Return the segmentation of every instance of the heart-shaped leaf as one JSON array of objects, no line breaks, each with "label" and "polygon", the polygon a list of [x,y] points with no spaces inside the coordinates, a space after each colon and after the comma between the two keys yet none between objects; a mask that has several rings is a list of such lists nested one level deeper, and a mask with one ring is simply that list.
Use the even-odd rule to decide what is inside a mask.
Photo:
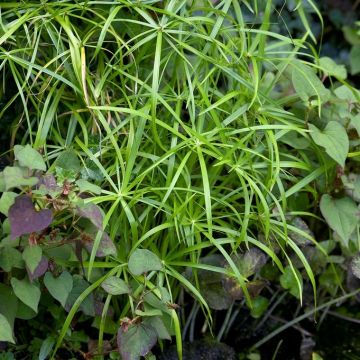
[{"label": "heart-shaped leaf", "polygon": [[293,85],[296,92],[303,101],[308,101],[310,97],[315,97],[319,99],[324,102],[329,98],[329,90],[325,88],[325,87],[315,73],[312,68],[304,64],[297,60],[293,61],[292,81]]},{"label": "heart-shaped leaf", "polygon": [[319,60],[319,64],[322,69],[327,76],[333,76],[339,79],[344,80],[345,80],[347,76],[347,72],[345,66],[343,65],[338,65],[335,61],[328,57],[321,57]]},{"label": "heart-shaped leaf", "polygon": [[31,198],[26,195],[23,195],[16,198],[14,204],[10,207],[9,212],[9,219],[11,230],[11,239],[15,239],[25,234],[29,234],[33,232],[38,232],[42,230],[47,228],[51,223],[53,218],[51,210],[47,209],[44,209],[40,211],[36,211],[32,202]]},{"label": "heart-shaped leaf", "polygon": [[161,261],[157,255],[150,251],[146,249],[136,249],[131,255],[129,259],[128,266],[130,272],[134,275],[140,275],[147,272],[161,270],[163,266]]},{"label": "heart-shaped leaf", "polygon": [[31,272],[27,266],[27,271],[29,279],[31,282],[35,280],[45,274],[48,269],[48,267],[49,263],[47,258],[43,256],[42,257],[39,263],[33,272]]},{"label": "heart-shaped leaf", "polygon": [[63,307],[65,307],[68,297],[73,287],[73,279],[70,273],[64,271],[58,278],[54,278],[51,272],[47,272],[44,277],[44,283],[50,294],[57,300],[61,303]]},{"label": "heart-shaped leaf", "polygon": [[346,131],[342,125],[335,121],[330,121],[322,131],[313,125],[309,123],[309,129],[313,132],[309,133],[316,144],[323,147],[328,155],[337,162],[340,166],[344,167],[347,156],[349,149],[349,140]]},{"label": "heart-shaped leaf", "polygon": [[13,192],[4,192],[1,197],[0,200],[0,212],[6,216],[8,215],[8,211],[10,207],[14,204],[15,200],[15,198],[19,195]]},{"label": "heart-shaped leaf", "polygon": [[130,289],[127,283],[123,280],[119,278],[114,276],[110,276],[101,285],[104,290],[109,294],[113,295],[117,295],[126,294],[130,292]]},{"label": "heart-shaped leaf", "polygon": [[1,313],[0,316],[0,341],[15,343],[13,336],[12,328],[11,327],[5,316],[4,317]]},{"label": "heart-shaped leaf", "polygon": [[38,304],[40,300],[41,293],[39,288],[33,284],[27,279],[19,280],[13,277],[11,280],[11,284],[15,294],[21,301],[32,309],[37,313],[38,309]]},{"label": "heart-shaped leaf", "polygon": [[33,273],[39,264],[41,260],[42,256],[42,248],[39,246],[36,245],[32,246],[27,246],[24,250],[22,256],[24,260],[26,265],[30,271],[32,273]]},{"label": "heart-shaped leaf", "polygon": [[[82,277],[78,275],[73,275],[73,287],[67,299],[65,307],[66,311],[70,311],[71,308],[82,293],[89,287],[89,283],[82,278]],[[91,316],[95,316],[95,303],[94,294],[92,293],[86,297],[82,302],[80,306],[80,310],[86,315]]]},{"label": "heart-shaped leaf", "polygon": [[46,165],[41,154],[34,149],[29,145],[23,146],[19,145],[15,145],[14,148],[14,152],[16,160],[18,160],[20,165],[23,167],[26,167],[33,170],[39,170],[46,171]]},{"label": "heart-shaped leaf", "polygon": [[139,360],[141,356],[146,356],[152,348],[156,343],[157,339],[157,332],[152,326],[142,323],[140,324],[132,324],[128,326],[124,325],[119,328],[117,336],[117,342],[120,354],[124,360]]},{"label": "heart-shaped leaf", "polygon": [[6,247],[0,248],[0,268],[1,268],[6,272],[10,272],[12,268],[24,268],[24,262],[21,254],[18,250],[14,248],[9,246],[4,246]]},{"label": "heart-shaped leaf", "polygon": [[[300,289],[301,287],[302,290],[303,282],[302,277],[300,273],[297,269],[295,269],[296,275],[296,277],[294,273],[290,266],[287,266],[284,271],[284,272],[280,277],[280,283],[283,288],[289,290],[290,293],[294,296],[298,298],[300,298]],[[300,287],[299,289],[299,284],[300,282]]]},{"label": "heart-shaped leaf", "polygon": [[359,210],[356,204],[353,200],[348,197],[337,199],[333,198],[326,194],[322,196],[320,203],[320,208],[321,212],[330,228],[334,230],[347,245],[347,241],[359,222]]},{"label": "heart-shaped leaf", "polygon": [[103,230],[103,215],[100,209],[97,205],[90,203],[86,204],[84,204],[77,206],[76,211],[77,215],[89,219],[93,225],[95,225],[98,230]]}]

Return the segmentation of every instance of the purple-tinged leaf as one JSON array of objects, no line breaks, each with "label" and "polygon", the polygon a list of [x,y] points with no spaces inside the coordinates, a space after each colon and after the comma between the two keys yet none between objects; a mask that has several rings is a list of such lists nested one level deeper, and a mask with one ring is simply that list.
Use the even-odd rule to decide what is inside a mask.
[{"label": "purple-tinged leaf", "polygon": [[90,203],[79,206],[77,206],[76,213],[80,216],[88,219],[92,222],[91,223],[95,225],[97,229],[102,230],[103,228],[103,215],[100,209],[97,205]]},{"label": "purple-tinged leaf", "polygon": [[48,174],[44,176],[39,178],[38,188],[39,186],[39,189],[42,185],[46,190],[52,191],[55,191],[62,188],[57,184],[55,176],[51,174]]},{"label": "purple-tinged leaf", "polygon": [[117,336],[117,342],[120,354],[124,360],[139,360],[141,356],[146,356],[156,343],[157,339],[157,332],[153,326],[142,323],[140,324],[132,324],[128,326],[124,325],[119,328]]},{"label": "purple-tinged leaf", "polygon": [[25,234],[29,234],[33,232],[38,232],[47,228],[51,223],[53,218],[51,210],[47,209],[44,209],[40,211],[36,211],[31,199],[31,198],[26,195],[23,195],[16,198],[14,204],[10,207],[9,212],[9,219],[11,230],[11,239],[15,239]]},{"label": "purple-tinged leaf", "polygon": [[33,273],[32,274],[28,267],[26,267],[26,268],[30,282],[32,282],[40,277],[45,274],[48,269],[49,263],[47,258],[43,256]]},{"label": "purple-tinged leaf", "polygon": [[[97,249],[96,254],[97,257],[104,257],[110,255],[114,255],[114,257],[117,253],[117,251],[115,245],[107,233],[104,232],[100,241],[100,243]],[[90,242],[85,242],[84,245],[88,252],[91,252],[95,243],[92,241]],[[94,234],[92,239],[95,239],[96,234]]]}]

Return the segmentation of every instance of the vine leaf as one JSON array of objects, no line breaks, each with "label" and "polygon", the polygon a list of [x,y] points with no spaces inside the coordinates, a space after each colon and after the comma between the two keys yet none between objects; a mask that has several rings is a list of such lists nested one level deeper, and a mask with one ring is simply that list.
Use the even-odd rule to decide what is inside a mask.
[{"label": "vine leaf", "polygon": [[31,282],[37,279],[43,275],[45,274],[48,269],[49,264],[48,259],[44,256],[43,255],[39,263],[33,272],[32,273],[28,267],[26,267],[29,279]]},{"label": "vine leaf", "polygon": [[321,130],[309,123],[310,134],[315,143],[320,146],[324,147],[326,153],[341,166],[344,167],[347,156],[349,149],[349,140],[345,129],[342,125],[335,121],[330,121],[326,126],[324,130]]},{"label": "vine leaf", "polygon": [[40,300],[41,292],[39,288],[35,285],[29,282],[26,278],[22,280],[18,280],[17,278],[13,277],[11,280],[11,284],[15,294],[24,304],[28,306],[37,313],[38,309],[38,304]]},{"label": "vine leaf", "polygon": [[0,314],[0,341],[15,343],[13,336],[12,328],[11,327],[8,321],[4,315]]},{"label": "vine leaf", "polygon": [[36,245],[32,246],[27,246],[24,250],[22,256],[24,260],[27,267],[31,273],[33,273],[39,264],[42,258],[42,248],[39,246]]},{"label": "vine leaf", "polygon": [[320,208],[321,212],[330,228],[334,230],[347,245],[347,241],[359,222],[359,210],[356,204],[353,200],[348,197],[337,199],[332,198],[330,195],[326,194],[322,196],[320,203]]},{"label": "vine leaf", "polygon": [[47,272],[44,277],[44,283],[50,294],[57,300],[61,303],[64,308],[65,306],[69,295],[73,288],[73,279],[70,273],[65,271],[57,278],[53,277],[52,272]]},{"label": "vine leaf", "polygon": [[11,239],[15,239],[25,234],[29,234],[33,232],[38,232],[47,228],[51,223],[53,218],[51,210],[47,209],[36,211],[32,202],[31,198],[26,195],[23,195],[16,198],[14,204],[10,207],[9,212],[9,219],[11,230]]},{"label": "vine leaf", "polygon": [[140,275],[147,272],[161,270],[163,266],[161,260],[157,255],[150,251],[146,249],[136,249],[131,255],[129,259],[128,265],[130,272],[134,275]]},{"label": "vine leaf", "polygon": [[123,280],[115,276],[110,276],[103,282],[101,286],[108,294],[115,295],[119,295],[126,294],[130,292],[130,289],[127,283]]},{"label": "vine leaf", "polygon": [[37,170],[46,171],[46,165],[41,154],[30,146],[30,145],[23,146],[19,145],[15,145],[14,148],[14,152],[16,160],[18,160],[20,165],[23,167],[26,167],[32,170]]},{"label": "vine leaf", "polygon": [[132,324],[128,326],[124,325],[119,328],[117,336],[117,342],[120,354],[124,360],[139,360],[141,356],[146,356],[152,348],[156,343],[157,339],[157,332],[153,327],[153,326],[142,323],[140,324]]}]

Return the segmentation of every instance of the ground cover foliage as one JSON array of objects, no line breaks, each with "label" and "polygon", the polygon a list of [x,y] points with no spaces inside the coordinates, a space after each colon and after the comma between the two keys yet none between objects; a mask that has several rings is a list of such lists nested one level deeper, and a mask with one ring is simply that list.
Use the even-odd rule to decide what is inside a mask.
[{"label": "ground cover foliage", "polygon": [[[1,2],[0,63],[1,77],[1,129],[7,129],[6,163],[0,175],[1,240],[0,245],[0,323],[1,359],[107,358],[128,360],[155,359],[172,339],[178,358],[182,357],[183,342],[210,334],[219,340],[230,339],[241,314],[247,334],[258,334],[239,350],[240,358],[261,359],[259,350],[278,334],[305,319],[322,321],[333,305],[356,304],[360,275],[359,207],[360,197],[359,157],[360,95],[355,83],[358,72],[360,31],[357,23],[344,29],[349,43],[347,62],[331,55],[331,44],[325,47],[329,56],[321,56],[321,38],[327,37],[321,12],[313,1],[288,3],[280,1],[204,1],[200,0],[138,1],[48,1]],[[300,327],[302,359],[319,358],[311,334]],[[281,346],[280,342],[268,358],[275,358]],[[291,304],[296,311],[283,310]]]}]

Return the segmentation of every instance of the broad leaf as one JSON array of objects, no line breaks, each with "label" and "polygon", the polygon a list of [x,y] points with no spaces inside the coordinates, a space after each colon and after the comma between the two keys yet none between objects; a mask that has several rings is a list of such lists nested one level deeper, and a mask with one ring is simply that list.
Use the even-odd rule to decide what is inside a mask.
[{"label": "broad leaf", "polygon": [[90,220],[91,221],[93,225],[95,225],[98,230],[103,230],[103,215],[100,209],[97,205],[90,203],[86,204],[84,204],[77,206],[76,210],[76,214],[81,217],[83,217]]},{"label": "broad leaf", "polygon": [[6,318],[6,317],[1,314],[0,315],[0,341],[15,343],[13,336],[12,328],[11,327]]},{"label": "broad leaf", "polygon": [[157,337],[160,339],[169,340],[171,340],[171,337],[161,317],[157,316],[150,316],[152,317],[147,317],[143,322],[144,324],[149,325],[155,329],[157,333]]},{"label": "broad leaf", "polygon": [[291,266],[287,266],[284,271],[284,272],[280,277],[280,283],[283,288],[289,290],[290,293],[297,298],[300,298],[300,291],[297,279],[300,281],[301,288],[302,288],[303,280],[302,282],[302,277],[298,270],[296,268],[295,270],[297,277],[295,275],[290,267]]},{"label": "broad leaf", "polygon": [[27,246],[24,250],[22,256],[24,260],[27,267],[31,273],[33,273],[39,264],[42,258],[42,248],[39,246],[36,245],[32,246]]},{"label": "broad leaf", "polygon": [[333,76],[339,79],[344,80],[346,79],[347,75],[346,69],[344,65],[338,65],[335,61],[328,57],[323,57],[319,59],[319,64],[322,69],[327,76]]},{"label": "broad leaf", "polygon": [[19,302],[13,291],[11,287],[0,283],[0,313],[5,316],[8,322],[13,329],[15,318],[17,313],[18,305]]},{"label": "broad leaf", "polygon": [[134,275],[140,275],[152,271],[161,270],[163,266],[161,261],[157,255],[150,251],[146,249],[136,249],[131,255],[128,263],[129,271]]},{"label": "broad leaf", "polygon": [[52,272],[47,272],[44,277],[44,283],[50,294],[57,300],[61,303],[64,308],[68,298],[72,290],[73,286],[73,279],[71,274],[65,271],[61,275],[57,277],[53,277]]},{"label": "broad leaf", "polygon": [[354,75],[360,73],[360,45],[356,45],[358,46],[353,46],[350,52],[350,60],[351,74]]},{"label": "broad leaf", "polygon": [[[68,312],[82,293],[89,287],[89,283],[82,278],[82,277],[78,275],[73,275],[73,287],[67,299],[65,308]],[[94,297],[93,293],[89,294],[80,305],[80,310],[86,315],[91,316],[95,316],[95,304]]]},{"label": "broad leaf", "polygon": [[127,283],[123,280],[119,278],[114,276],[110,276],[102,283],[101,287],[109,294],[113,295],[117,295],[126,294],[130,292],[130,289]]},{"label": "broad leaf", "polygon": [[0,268],[1,268],[6,272],[10,272],[12,268],[24,268],[24,262],[21,254],[18,250],[14,248],[9,246],[4,246],[6,247],[0,248]]},{"label": "broad leaf", "polygon": [[55,166],[66,170],[70,170],[76,172],[80,171],[81,169],[81,165],[79,160],[78,157],[74,151],[70,150],[65,150],[65,151],[61,153],[58,157],[55,162]]},{"label": "broad leaf", "polygon": [[139,324],[132,324],[128,326],[124,325],[120,327],[117,336],[117,342],[120,354],[124,360],[139,360],[141,356],[146,356],[156,343],[157,339],[157,332],[152,326],[143,323]]},{"label": "broad leaf", "polygon": [[39,288],[33,284],[27,279],[19,280],[13,277],[11,280],[11,284],[15,294],[18,298],[20,300],[36,312],[38,311],[38,304],[40,300],[41,293]]},{"label": "broad leaf", "polygon": [[48,269],[49,264],[48,259],[44,256],[43,255],[39,263],[32,273],[27,266],[27,271],[29,279],[31,282],[37,279],[43,275],[45,274]]},{"label": "broad leaf", "polygon": [[257,296],[256,298],[252,300],[251,316],[255,318],[260,318],[267,309],[269,304],[269,300],[266,298],[262,296]]},{"label": "broad leaf", "polygon": [[48,356],[52,350],[55,344],[55,340],[54,337],[47,337],[43,342],[40,349],[39,354],[38,360],[46,360]]},{"label": "broad leaf", "polygon": [[26,167],[33,170],[39,170],[46,171],[46,165],[41,154],[34,149],[29,145],[23,146],[19,145],[15,145],[14,148],[14,152],[16,160],[18,160],[20,165],[23,167]]},{"label": "broad leaf", "polygon": [[5,185],[6,190],[7,190],[18,187],[24,187],[26,186],[31,187],[35,186],[38,182],[38,178],[34,177],[26,177],[24,173],[23,169],[22,169],[18,167],[9,167],[9,166],[4,169],[3,173]]},{"label": "broad leaf", "polygon": [[293,62],[292,78],[292,82],[296,92],[303,101],[308,101],[311,97],[315,97],[319,99],[323,102],[327,101],[329,97],[329,89],[328,91],[313,70],[313,69],[297,60]]},{"label": "broad leaf", "polygon": [[350,265],[353,275],[359,279],[360,279],[360,257],[359,255],[355,257],[354,257],[351,262]]},{"label": "broad leaf", "polygon": [[29,234],[33,232],[38,232],[42,230],[47,228],[51,223],[53,218],[51,210],[47,209],[36,211],[31,199],[31,198],[26,195],[23,195],[16,198],[14,204],[10,207],[9,212],[9,218],[11,229],[11,238],[14,239],[25,234]]},{"label": "broad leaf", "polygon": [[6,216],[8,215],[8,211],[10,207],[14,204],[15,200],[15,198],[19,195],[13,192],[4,192],[1,197],[0,200],[0,212]]},{"label": "broad leaf", "polygon": [[337,199],[333,198],[326,194],[322,196],[320,203],[320,208],[321,212],[330,228],[334,230],[346,244],[351,234],[355,229],[359,221],[359,210],[356,204],[353,200],[348,197]]},{"label": "broad leaf", "polygon": [[312,124],[309,125],[310,133],[312,138],[317,145],[324,147],[327,154],[333,159],[341,166],[344,167],[347,156],[349,149],[349,140],[346,131],[342,125],[335,121],[330,121],[326,126],[324,130],[320,130]]},{"label": "broad leaf", "polygon": [[82,179],[80,179],[76,181],[76,184],[79,188],[80,192],[84,193],[87,192],[92,193],[97,195],[101,194],[102,189],[98,186],[87,181],[88,180]]}]

